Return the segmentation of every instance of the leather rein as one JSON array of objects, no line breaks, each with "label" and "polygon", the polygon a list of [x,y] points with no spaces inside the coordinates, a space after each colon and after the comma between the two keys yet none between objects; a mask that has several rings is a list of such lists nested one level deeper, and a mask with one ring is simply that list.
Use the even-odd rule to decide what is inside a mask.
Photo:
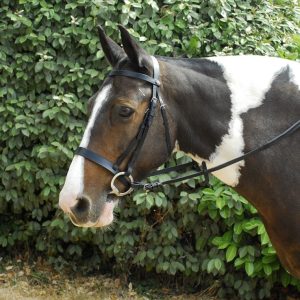
[{"label": "leather rein", "polygon": [[[165,132],[166,145],[168,153],[172,152],[171,140],[168,120],[163,99],[160,93],[160,73],[158,61],[154,56],[151,56],[153,64],[153,76],[151,77],[145,74],[126,70],[114,70],[110,72],[109,77],[120,76],[124,76],[132,78],[139,79],[152,84],[152,96],[140,127],[136,136],[129,144],[127,148],[117,159],[115,163],[113,163],[102,156],[86,148],[80,147],[76,150],[75,154],[82,156],[112,173],[113,177],[110,184],[112,190],[110,193],[119,196],[124,196],[131,193],[134,189],[141,188],[147,191],[152,190],[160,186],[177,182],[204,175],[204,181],[200,183],[200,186],[209,186],[209,174],[229,166],[243,160],[247,157],[268,148],[283,138],[291,134],[300,128],[300,119],[286,130],[264,144],[236,158],[214,167],[207,169],[205,161],[200,165],[195,161],[172,167],[166,168],[152,172],[148,177],[169,173],[173,171],[180,171],[191,168],[196,172],[189,175],[178,177],[168,180],[150,183],[142,182],[135,182],[132,176],[132,172],[140,153],[150,127],[154,118],[157,106],[159,104]],[[121,193],[114,183],[117,179],[127,186],[128,190]],[[120,169],[121,163],[129,157],[125,170]]]}]

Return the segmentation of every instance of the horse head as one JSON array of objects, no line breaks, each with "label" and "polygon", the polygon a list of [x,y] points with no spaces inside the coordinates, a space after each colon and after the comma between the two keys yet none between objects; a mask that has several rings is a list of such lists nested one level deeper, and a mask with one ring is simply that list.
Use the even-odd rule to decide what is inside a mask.
[{"label": "horse head", "polygon": [[[164,121],[158,114],[159,105],[155,105],[153,100],[157,101],[154,91],[159,87],[163,92],[163,83],[152,82],[155,62],[158,67],[164,63],[155,60],[143,49],[139,46],[124,27],[119,26],[123,47],[122,48],[105,34],[103,29],[99,26],[99,35],[102,48],[108,61],[113,68],[113,72],[104,81],[98,92],[88,102],[89,119],[80,146],[79,150],[72,160],[63,188],[60,193],[59,202],[60,207],[68,214],[75,225],[86,227],[99,227],[109,225],[113,220],[113,210],[118,202],[119,196],[126,195],[127,191],[131,191],[130,184],[133,180],[139,180],[166,161],[170,154],[175,143],[175,126],[173,121],[168,127],[169,147],[166,147]],[[143,78],[138,78],[134,76],[117,76],[121,74],[113,74],[114,70],[121,70],[127,74],[140,74]],[[145,133],[145,126],[150,123],[149,118],[152,124]],[[168,111],[168,120],[173,120]],[[95,160],[101,162],[95,164]]]}]

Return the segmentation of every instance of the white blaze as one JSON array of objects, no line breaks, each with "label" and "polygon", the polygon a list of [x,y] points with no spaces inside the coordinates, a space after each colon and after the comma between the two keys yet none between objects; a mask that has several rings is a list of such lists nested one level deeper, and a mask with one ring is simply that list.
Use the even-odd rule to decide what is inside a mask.
[{"label": "white blaze", "polygon": [[[77,201],[76,199],[82,195],[84,188],[84,158],[81,156],[75,155],[68,171],[64,186],[60,193],[59,200],[59,206],[66,212],[70,212],[70,208],[74,206]],[[95,121],[101,108],[103,104],[107,99],[111,88],[111,84],[104,87],[98,95],[95,101],[94,107],[90,117],[86,128],[81,142],[79,147],[87,147],[89,143],[92,129],[94,127]]]}]

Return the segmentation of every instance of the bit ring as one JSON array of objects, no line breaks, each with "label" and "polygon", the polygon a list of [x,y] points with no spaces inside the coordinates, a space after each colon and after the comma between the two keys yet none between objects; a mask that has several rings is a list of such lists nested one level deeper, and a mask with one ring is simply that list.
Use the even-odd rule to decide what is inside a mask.
[{"label": "bit ring", "polygon": [[130,175],[128,175],[126,176],[126,172],[120,172],[116,174],[115,174],[111,181],[111,187],[112,191],[110,193],[120,197],[123,196],[130,194],[133,190],[134,189],[130,186],[128,190],[124,192],[120,192],[118,188],[115,185],[115,181],[118,177],[123,176],[124,176],[128,177],[130,181],[130,184],[134,183],[133,182],[133,177]]}]

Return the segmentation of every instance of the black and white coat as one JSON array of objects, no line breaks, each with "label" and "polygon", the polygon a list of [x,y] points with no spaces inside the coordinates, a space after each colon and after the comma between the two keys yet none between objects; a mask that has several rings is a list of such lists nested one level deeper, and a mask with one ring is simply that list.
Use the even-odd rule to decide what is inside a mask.
[{"label": "black and white coat", "polygon": [[[277,58],[254,56],[230,56],[197,59],[179,59],[158,57],[161,73],[161,93],[166,103],[171,126],[172,143],[175,151],[180,149],[199,162],[206,161],[209,168],[237,157],[261,145],[278,135],[300,119],[300,67],[299,63]],[[300,139],[299,131],[282,140],[268,149],[213,174],[224,182],[233,187],[256,207],[262,218],[272,242],[283,265],[294,275],[300,278]],[[91,226],[100,227],[110,224],[113,219],[113,210],[117,202],[113,201],[107,202],[109,181],[109,175],[99,168],[94,167],[82,157],[75,155],[68,172],[65,184],[60,194],[60,207],[66,212],[81,226]],[[101,150],[106,156],[115,150],[108,144],[105,149],[99,145],[108,142],[111,136],[116,137],[121,130],[124,134],[117,139],[127,146],[134,136],[121,125],[114,133],[114,121],[110,126],[109,133],[104,137],[107,124],[104,120],[109,116],[114,102],[125,95],[126,101],[138,109],[149,100],[149,86],[143,85],[135,79],[108,78],[95,97],[89,120],[80,146],[92,149],[102,155]],[[149,56],[130,36],[124,27],[120,27],[124,49],[121,48],[100,30],[100,40],[107,59],[114,67],[132,70],[146,69],[151,67]],[[134,178],[139,178],[168,159],[165,150],[165,143],[162,122],[156,118],[150,130],[142,150]],[[136,99],[146,97],[143,101]]]}]

